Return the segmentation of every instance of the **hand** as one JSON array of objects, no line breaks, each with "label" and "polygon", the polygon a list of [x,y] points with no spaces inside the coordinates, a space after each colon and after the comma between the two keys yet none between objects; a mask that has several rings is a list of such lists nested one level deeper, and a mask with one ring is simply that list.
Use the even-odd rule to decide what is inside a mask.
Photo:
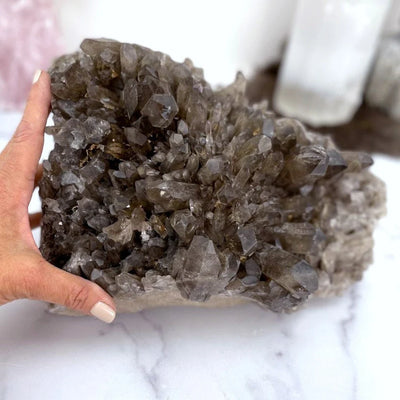
[{"label": "hand", "polygon": [[41,300],[62,305],[81,312],[92,315],[106,322],[112,322],[115,317],[115,306],[113,300],[104,290],[94,283],[64,271],[49,264],[41,255],[34,241],[30,228],[40,223],[40,213],[29,217],[28,206],[35,186],[40,178],[41,170],[38,165],[43,148],[44,136],[44,130],[50,107],[50,79],[47,73],[40,71],[36,74],[22,119],[14,135],[0,156],[0,305],[22,298]]}]

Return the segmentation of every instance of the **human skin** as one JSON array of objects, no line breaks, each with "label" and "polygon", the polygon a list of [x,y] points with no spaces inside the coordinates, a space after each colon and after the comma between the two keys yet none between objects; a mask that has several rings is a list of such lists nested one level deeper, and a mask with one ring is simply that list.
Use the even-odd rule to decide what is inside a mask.
[{"label": "human skin", "polygon": [[112,322],[115,316],[115,305],[111,297],[95,283],[66,272],[48,263],[41,255],[32,235],[31,229],[40,224],[40,214],[29,215],[28,207],[34,189],[41,175],[41,167],[39,163],[44,141],[44,130],[50,108],[50,77],[45,71],[38,71],[35,76],[22,119],[10,141],[0,155],[0,306],[18,299],[28,299],[41,300],[65,306],[79,312],[92,315],[106,322]]}]

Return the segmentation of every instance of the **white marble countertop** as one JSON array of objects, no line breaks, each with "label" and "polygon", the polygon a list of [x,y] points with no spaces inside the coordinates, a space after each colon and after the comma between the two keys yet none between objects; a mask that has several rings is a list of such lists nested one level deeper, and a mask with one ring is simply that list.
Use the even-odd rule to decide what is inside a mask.
[{"label": "white marble countertop", "polygon": [[[373,171],[388,183],[388,215],[381,222],[376,232],[375,262],[365,274],[364,279],[341,297],[310,302],[306,309],[290,315],[279,315],[263,311],[256,306],[248,305],[229,309],[159,308],[132,315],[119,315],[114,324],[108,326],[89,317],[76,318],[51,315],[46,312],[46,305],[39,302],[19,301],[0,307],[0,400],[93,399],[152,399],[195,400],[199,399],[280,400],[351,400],[400,399],[398,382],[400,351],[400,325],[398,308],[400,303],[400,189],[398,181],[400,174],[400,161],[377,155]],[[0,150],[16,123],[19,115],[0,115]],[[38,208],[38,198],[31,207]]]}]

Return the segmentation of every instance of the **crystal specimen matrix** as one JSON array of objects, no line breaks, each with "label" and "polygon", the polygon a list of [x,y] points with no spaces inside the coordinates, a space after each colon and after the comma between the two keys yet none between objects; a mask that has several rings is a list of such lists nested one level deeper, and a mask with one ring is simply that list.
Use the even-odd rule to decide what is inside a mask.
[{"label": "crystal specimen matrix", "polygon": [[156,305],[181,304],[219,305],[253,301],[273,311],[293,310],[312,294],[323,295],[338,293],[362,276],[363,271],[371,261],[373,226],[384,211],[385,190],[383,184],[366,169],[372,162],[368,155],[350,152],[339,152],[328,137],[309,132],[296,120],[276,117],[264,104],[249,107],[244,94],[245,80],[240,73],[231,86],[214,91],[189,59],[179,63],[172,61],[169,56],[140,46],[103,39],[97,40],[85,39],[81,45],[82,51],[58,58],[51,69],[52,105],[55,126],[47,129],[54,136],[55,146],[44,166],[44,175],[40,185],[43,210],[41,251],[45,258],[58,267],[96,282],[114,296],[120,310],[132,311]]}]

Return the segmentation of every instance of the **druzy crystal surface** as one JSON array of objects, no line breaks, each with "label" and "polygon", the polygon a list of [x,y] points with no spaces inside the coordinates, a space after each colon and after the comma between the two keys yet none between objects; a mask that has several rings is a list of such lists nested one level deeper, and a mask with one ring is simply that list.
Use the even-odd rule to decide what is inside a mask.
[{"label": "druzy crystal surface", "polygon": [[47,129],[54,136],[55,146],[44,166],[44,175],[40,184],[43,212],[41,251],[45,258],[58,267],[98,283],[129,311],[158,304],[227,304],[251,300],[275,312],[294,309],[311,295],[337,293],[362,276],[362,272],[371,261],[373,225],[384,209],[384,185],[366,169],[373,162],[365,153],[339,152],[328,137],[309,132],[296,120],[276,117],[264,104],[249,106],[244,94],[245,81],[241,73],[231,86],[214,91],[189,59],[177,64],[166,55],[140,46],[102,39],[94,40],[85,39],[79,52],[58,58],[51,69],[54,126]]}]

